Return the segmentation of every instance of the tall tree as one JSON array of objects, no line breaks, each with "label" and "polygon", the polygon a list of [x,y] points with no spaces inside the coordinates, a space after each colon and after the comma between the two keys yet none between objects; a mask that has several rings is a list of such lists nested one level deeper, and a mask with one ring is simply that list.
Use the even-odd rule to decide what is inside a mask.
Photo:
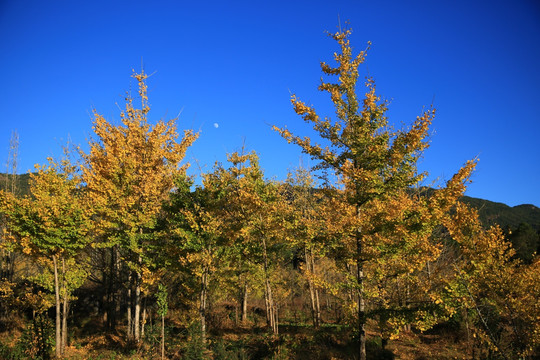
[{"label": "tall tree", "polygon": [[277,248],[273,245],[281,232],[283,223],[280,219],[282,212],[279,208],[281,203],[277,184],[265,180],[263,172],[259,165],[259,159],[255,152],[246,153],[242,152],[229,153],[228,160],[231,166],[226,169],[220,166],[208,177],[207,181],[215,189],[221,189],[219,193],[221,198],[220,217],[223,224],[222,233],[231,243],[229,254],[232,265],[236,270],[241,296],[242,320],[244,320],[247,303],[248,278],[254,276],[255,272],[260,272],[262,279],[262,287],[264,291],[267,323],[274,333],[278,333],[278,321],[277,306],[273,292],[271,275],[274,267],[273,255]]},{"label": "tall tree", "polygon": [[[176,119],[165,121],[161,120],[151,125],[147,118],[150,108],[148,101],[146,80],[148,76],[144,72],[132,76],[137,80],[140,108],[135,107],[133,96],[127,93],[125,108],[120,114],[121,124],[113,125],[95,111],[93,127],[96,137],[90,143],[90,152],[84,155],[83,178],[99,220],[101,235],[105,240],[104,246],[123,252],[122,257],[128,260],[126,264],[129,272],[128,294],[131,290],[131,282],[133,282],[133,314],[127,318],[133,326],[128,329],[128,337],[139,343],[140,337],[141,288],[143,270],[150,260],[145,254],[145,244],[154,240],[152,234],[156,221],[156,216],[161,209],[162,204],[173,188],[173,180],[185,171],[187,165],[180,166],[187,149],[198,136],[192,130],[185,130],[183,136],[178,142],[179,135],[176,126]],[[128,305],[128,314],[132,307]]]},{"label": "tall tree", "polygon": [[439,290],[431,293],[436,303],[440,306],[444,315],[451,318],[457,314],[464,314],[467,329],[492,353],[496,353],[498,358],[510,359],[519,358],[535,358],[540,352],[540,305],[538,301],[540,294],[540,259],[537,255],[530,264],[522,264],[519,260],[514,258],[515,252],[509,241],[504,238],[503,231],[497,226],[486,229],[482,225],[477,211],[459,202],[454,211],[443,219],[443,223],[449,235],[455,254],[447,272],[438,276]]},{"label": "tall tree", "polygon": [[356,292],[356,311],[358,339],[358,358],[362,360],[366,358],[365,346],[366,338],[366,264],[373,259],[373,249],[381,234],[381,227],[387,222],[379,217],[383,208],[405,195],[407,190],[421,181],[425,174],[419,173],[416,166],[418,158],[428,145],[425,138],[436,110],[430,109],[417,118],[409,129],[401,130],[391,130],[386,115],[387,105],[376,93],[375,82],[369,77],[366,81],[366,92],[362,100],[356,93],[356,86],[359,75],[358,68],[364,62],[366,51],[354,55],[349,41],[350,29],[329,34],[339,45],[341,51],[333,55],[338,65],[334,67],[324,62],[321,63],[322,72],[328,76],[337,76],[339,80],[335,83],[322,81],[318,89],[329,93],[335,109],[335,119],[320,116],[312,106],[306,104],[293,95],[291,99],[295,112],[311,125],[321,138],[321,143],[313,142],[310,138],[294,135],[286,128],[273,127],[290,143],[297,144],[306,153],[319,162],[315,169],[327,169],[333,171],[341,181],[341,196],[344,212],[349,214],[347,223],[342,225],[341,238],[347,250],[345,263],[349,269],[354,266],[354,288]]},{"label": "tall tree", "polygon": [[[17,196],[17,178],[16,178],[18,162],[18,157],[19,137],[17,132],[13,131],[10,138],[10,143],[6,168],[4,191]],[[10,248],[9,243],[4,236],[0,240],[0,287],[11,290],[15,267],[16,255]],[[4,305],[0,305],[0,318],[4,319],[9,314],[7,307]],[[6,231],[5,227],[0,222],[0,229]]]},{"label": "tall tree", "polygon": [[236,220],[239,227],[237,232],[232,234],[233,238],[244,246],[243,255],[249,257],[254,264],[258,266],[262,273],[267,323],[274,334],[278,334],[278,326],[279,322],[278,309],[272,283],[271,274],[275,264],[272,255],[278,250],[274,243],[279,239],[283,223],[282,218],[283,211],[279,207],[285,203],[281,201],[277,184],[264,180],[264,174],[259,165],[259,159],[255,151],[247,154],[232,153],[227,157],[231,164],[230,173],[234,179],[232,188],[233,192],[229,193],[229,201],[235,204],[235,211],[232,215]]},{"label": "tall tree", "polygon": [[316,268],[317,258],[324,256],[327,249],[323,247],[320,240],[323,236],[322,228],[324,223],[320,217],[321,205],[323,199],[316,194],[315,181],[310,171],[301,167],[289,173],[286,180],[283,188],[284,192],[284,197],[289,201],[291,213],[288,230],[292,246],[298,248],[303,255],[303,274],[308,286],[309,296],[313,325],[318,328],[321,323],[321,312],[319,290],[318,284],[322,282]]},{"label": "tall tree", "polygon": [[193,182],[185,177],[177,179],[175,189],[171,194],[171,200],[166,208],[167,234],[170,238],[169,247],[170,262],[180,262],[183,268],[189,268],[191,275],[196,276],[198,285],[198,307],[202,342],[206,345],[207,317],[209,298],[209,287],[214,273],[219,270],[223,271],[226,267],[224,260],[224,254],[226,247],[229,243],[222,235],[223,229],[222,208],[227,205],[223,202],[222,196],[221,179],[218,174],[220,169],[218,166],[213,173],[202,175],[202,186],[197,186],[191,191]]},{"label": "tall tree", "polygon": [[89,239],[88,234],[91,228],[90,223],[90,215],[84,195],[80,188],[81,183],[75,167],[65,160],[59,163],[49,158],[49,165],[41,167],[37,166],[37,173],[31,175],[31,195],[20,199],[4,194],[2,204],[3,211],[7,217],[8,230],[13,240],[24,253],[31,255],[38,261],[46,265],[52,263],[53,286],[55,295],[56,315],[56,357],[62,356],[67,342],[67,321],[70,293],[74,288],[73,284],[81,285],[84,272],[75,274],[75,278],[67,272],[75,267],[73,259],[88,243]]}]

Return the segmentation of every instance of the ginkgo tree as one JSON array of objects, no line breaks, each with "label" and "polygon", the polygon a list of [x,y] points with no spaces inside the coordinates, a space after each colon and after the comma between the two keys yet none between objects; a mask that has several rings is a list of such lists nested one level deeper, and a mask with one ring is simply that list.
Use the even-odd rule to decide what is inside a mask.
[{"label": "ginkgo tree", "polygon": [[236,179],[235,192],[230,194],[230,200],[236,204],[236,209],[240,227],[234,238],[244,247],[242,255],[249,257],[251,262],[257,267],[262,276],[266,313],[267,325],[271,328],[273,333],[277,335],[279,331],[278,301],[272,275],[280,258],[279,245],[283,240],[282,230],[285,223],[283,215],[288,212],[283,208],[286,204],[281,197],[277,184],[264,178],[264,173],[259,164],[259,159],[255,151],[247,154],[232,153],[229,157],[229,161],[233,164],[231,170]]},{"label": "ginkgo tree", "polygon": [[278,227],[278,207],[279,192],[276,184],[266,181],[259,166],[257,155],[253,152],[247,154],[236,152],[228,155],[229,168],[217,163],[211,172],[202,174],[202,184],[194,186],[192,180],[182,177],[177,179],[175,188],[166,207],[166,235],[171,239],[168,243],[172,263],[179,262],[178,268],[188,268],[199,284],[198,308],[201,334],[205,343],[207,330],[206,320],[212,283],[231,284],[236,281],[241,294],[240,299],[244,321],[247,302],[248,282],[255,283],[257,277],[262,278],[262,286],[264,293],[268,325],[276,334],[278,330],[276,306],[272,290],[271,275],[272,262],[271,249]]},{"label": "ginkgo tree", "polygon": [[134,306],[128,305],[128,337],[136,342],[140,340],[141,293],[142,275],[152,261],[146,256],[145,245],[155,241],[153,234],[156,223],[157,216],[174,185],[174,179],[185,172],[188,164],[181,165],[188,147],[194,142],[198,135],[191,130],[185,130],[182,137],[177,131],[176,118],[168,121],[160,120],[152,125],[147,118],[150,110],[146,81],[149,76],[143,72],[132,74],[137,82],[140,107],[135,106],[135,99],[128,93],[126,97],[125,109],[120,113],[120,124],[116,125],[108,121],[95,110],[93,128],[96,137],[90,141],[90,151],[82,156],[84,161],[83,177],[89,197],[95,210],[98,223],[98,235],[104,240],[102,246],[113,249],[117,256],[124,259],[128,274],[127,292]]},{"label": "ginkgo tree", "polygon": [[324,257],[328,247],[323,246],[324,226],[325,222],[321,213],[324,199],[321,194],[316,192],[316,182],[312,174],[308,169],[301,167],[289,172],[286,180],[282,187],[283,196],[290,205],[288,209],[290,214],[285,225],[285,231],[289,234],[290,244],[293,248],[298,248],[303,255],[302,273],[307,282],[311,309],[312,320],[315,327],[319,327],[321,322],[320,287],[325,282],[316,266],[318,259]]},{"label": "ginkgo tree", "polygon": [[287,205],[281,199],[277,184],[264,178],[264,174],[259,164],[259,158],[255,152],[246,153],[242,151],[229,154],[227,158],[230,165],[228,169],[222,168],[213,176],[220,179],[222,192],[222,211],[220,215],[224,225],[223,230],[223,235],[231,240],[231,249],[228,256],[231,260],[231,267],[235,267],[240,283],[243,318],[247,307],[248,278],[261,278],[264,295],[267,324],[274,334],[278,334],[278,310],[272,282],[272,272],[275,267],[275,253],[277,249],[274,243],[284,239],[279,239],[284,224],[282,215],[287,212],[280,207]]},{"label": "ginkgo tree", "polygon": [[[433,280],[437,284],[436,291],[431,291],[430,295],[439,306],[441,313],[449,318],[463,314],[468,332],[491,352],[504,359],[529,358],[540,348],[540,305],[538,301],[540,294],[540,260],[537,256],[531,264],[524,264],[514,258],[515,250],[504,236],[502,229],[498,225],[486,228],[480,223],[478,211],[459,202],[453,212],[444,217],[442,222],[447,232],[451,246],[455,254],[446,272],[438,274]],[[481,346],[471,349],[473,357],[481,351]]]},{"label": "ginkgo tree", "polygon": [[[368,297],[366,277],[373,279],[369,264],[378,256],[375,250],[380,246],[387,247],[381,240],[396,240],[399,236],[402,246],[392,251],[398,252],[407,247],[407,242],[423,230],[425,222],[410,220],[418,226],[399,226],[393,223],[394,219],[384,215],[387,207],[395,207],[402,197],[408,198],[408,190],[422,181],[426,175],[417,171],[417,161],[428,145],[427,140],[429,128],[435,113],[435,109],[429,109],[416,119],[408,129],[398,130],[392,129],[386,116],[387,102],[381,100],[377,94],[374,79],[368,78],[365,83],[366,91],[362,98],[357,93],[357,83],[359,76],[359,67],[365,60],[366,50],[354,55],[349,38],[351,29],[329,34],[339,45],[341,52],[334,53],[335,67],[322,61],[321,66],[324,75],[337,77],[337,82],[322,80],[318,90],[328,92],[335,109],[335,118],[321,117],[314,107],[303,102],[293,94],[291,100],[295,112],[311,125],[321,139],[316,141],[293,134],[285,127],[272,127],[289,142],[300,146],[302,151],[319,162],[315,168],[333,171],[339,180],[337,199],[342,204],[334,208],[343,214],[335,219],[345,221],[336,225],[336,236],[345,250],[343,262],[348,272],[353,271],[349,285],[355,289],[356,295],[355,299],[359,359],[365,360],[366,324],[367,317],[366,304]],[[407,216],[407,211],[398,210],[394,215]]]},{"label": "ginkgo tree", "polygon": [[219,270],[223,271],[226,266],[223,260],[225,251],[230,242],[222,236],[224,225],[222,216],[223,207],[226,206],[222,198],[222,178],[217,175],[221,170],[217,166],[214,172],[207,174],[202,174],[202,186],[198,185],[192,191],[193,181],[186,177],[180,177],[175,182],[176,186],[170,197],[170,202],[165,206],[166,212],[166,235],[169,239],[167,247],[172,269],[189,269],[190,274],[197,279],[198,289],[198,307],[201,336],[202,343],[206,345],[207,321],[207,315],[209,299],[209,287],[215,273]]},{"label": "ginkgo tree", "polygon": [[448,213],[465,190],[465,185],[471,172],[475,166],[475,161],[470,161],[448,181],[445,187],[433,190],[430,196],[427,189],[409,188],[395,194],[392,201],[375,201],[376,206],[370,209],[370,223],[361,225],[366,235],[366,272],[370,274],[366,281],[366,291],[369,295],[372,317],[378,317],[383,348],[389,339],[396,338],[403,329],[410,330],[412,323],[420,330],[431,328],[439,319],[431,313],[432,304],[428,295],[431,291],[430,266],[442,256],[443,244],[435,235],[440,226],[444,216]]},{"label": "ginkgo tree", "polygon": [[[76,263],[75,258],[88,244],[91,238],[89,234],[92,228],[90,220],[91,214],[84,192],[81,188],[81,180],[74,166],[67,159],[60,162],[49,159],[49,165],[36,167],[38,172],[31,174],[30,196],[18,199],[9,194],[2,193],[2,212],[7,216],[7,226],[10,238],[22,252],[32,257],[39,266],[51,269],[51,277],[45,273],[36,279],[44,286],[52,288],[55,296],[56,314],[56,357],[62,357],[67,341],[67,334],[69,301],[72,291],[82,284],[86,272]],[[52,276],[52,286],[47,282]]]}]

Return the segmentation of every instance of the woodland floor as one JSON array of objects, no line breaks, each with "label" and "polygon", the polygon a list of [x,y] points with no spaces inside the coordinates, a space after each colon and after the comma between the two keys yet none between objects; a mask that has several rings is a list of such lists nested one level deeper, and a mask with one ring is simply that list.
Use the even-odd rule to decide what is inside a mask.
[{"label": "woodland floor", "polygon": [[[355,345],[350,335],[350,330],[346,327],[334,325],[324,325],[318,330],[309,325],[285,324],[280,326],[280,336],[274,337],[264,328],[256,323],[244,327],[223,325],[217,330],[211,331],[208,335],[208,347],[204,349],[196,331],[179,326],[170,320],[166,327],[166,346],[168,359],[334,359],[355,359]],[[114,332],[107,332],[99,321],[95,319],[79,319],[78,324],[73,325],[70,334],[70,344],[66,349],[65,358],[81,360],[130,359],[160,359],[159,352],[160,347],[159,328],[150,326],[146,330],[144,345],[139,347],[131,346],[125,340],[125,331],[121,326]],[[446,327],[441,327],[425,333],[411,331],[403,333],[400,338],[389,342],[385,350],[381,350],[381,338],[375,333],[368,331],[367,349],[368,359],[401,359],[405,360],[452,359],[470,359],[473,347],[465,341],[462,331]],[[0,358],[12,359],[16,360],[25,358],[22,352],[9,354],[10,349],[16,349],[24,338],[25,328],[21,320],[12,322],[10,328],[4,328],[0,334]]]}]

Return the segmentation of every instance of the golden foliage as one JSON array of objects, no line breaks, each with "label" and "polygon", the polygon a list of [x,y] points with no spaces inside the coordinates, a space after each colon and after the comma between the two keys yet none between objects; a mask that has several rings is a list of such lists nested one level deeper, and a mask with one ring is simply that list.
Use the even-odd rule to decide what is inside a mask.
[{"label": "golden foliage", "polygon": [[121,114],[121,125],[113,125],[94,110],[94,120],[93,129],[97,138],[90,142],[90,152],[82,155],[85,161],[83,176],[90,197],[100,216],[102,229],[119,227],[132,236],[139,232],[139,228],[151,225],[162,204],[173,187],[173,179],[185,171],[188,164],[180,166],[188,147],[194,142],[198,135],[190,130],[185,131],[183,137],[178,141],[179,136],[176,126],[176,118],[166,122],[161,120],[154,125],[149,124],[147,117],[150,108],[147,94],[146,73],[133,74],[138,83],[141,108],[136,108],[130,95],[126,96],[125,110]]},{"label": "golden foliage", "polygon": [[[438,280],[444,288],[439,292],[432,293],[435,302],[442,305],[449,317],[461,310],[468,311],[475,322],[473,329],[474,335],[492,350],[508,358],[514,356],[525,357],[534,353],[540,345],[540,307],[537,300],[540,296],[540,270],[538,258],[530,265],[522,264],[514,259],[515,251],[498,226],[486,229],[481,225],[477,211],[468,207],[462,203],[458,203],[453,213],[445,218],[443,222],[451,238],[456,244],[457,252],[450,268],[453,272],[447,272]],[[494,318],[498,319],[495,323]]]},{"label": "golden foliage", "polygon": [[403,305],[412,301],[425,301],[429,283],[425,275],[427,265],[441,256],[442,246],[432,239],[433,232],[460,196],[464,193],[465,185],[477,161],[470,161],[450,180],[445,188],[437,190],[431,198],[418,194],[413,190],[426,175],[417,171],[417,161],[428,145],[427,136],[435,114],[435,109],[428,109],[414,121],[409,129],[393,130],[386,117],[387,103],[377,95],[374,79],[366,78],[364,98],[357,96],[358,67],[364,62],[366,50],[354,55],[349,41],[350,29],[329,35],[338,43],[341,51],[334,54],[335,67],[323,62],[320,67],[325,75],[338,77],[336,83],[322,80],[318,90],[328,92],[335,110],[335,119],[320,116],[314,107],[303,102],[294,94],[290,98],[295,112],[311,125],[320,138],[320,144],[307,137],[296,136],[286,128],[272,127],[289,143],[294,143],[315,160],[319,161],[315,169],[329,169],[339,178],[339,184],[332,191],[330,197],[322,206],[326,219],[324,225],[327,245],[344,273],[343,288],[353,288],[357,296],[348,298],[356,303],[360,324],[365,323],[366,309],[379,316],[383,327],[395,335],[403,324],[412,322],[410,315],[408,319],[390,314],[411,313],[411,307]]}]

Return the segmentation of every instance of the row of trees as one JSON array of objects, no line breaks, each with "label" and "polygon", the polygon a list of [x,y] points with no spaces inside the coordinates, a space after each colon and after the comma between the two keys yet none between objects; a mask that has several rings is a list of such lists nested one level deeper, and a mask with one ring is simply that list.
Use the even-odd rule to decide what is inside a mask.
[{"label": "row of trees", "polygon": [[[417,161],[428,145],[426,140],[435,109],[426,110],[408,129],[392,129],[385,115],[387,103],[379,99],[373,79],[367,79],[365,95],[357,95],[358,68],[365,58],[365,51],[353,55],[348,30],[330,35],[341,47],[335,55],[336,65],[321,64],[324,75],[338,77],[337,82],[323,81],[318,89],[329,93],[336,110],[335,119],[320,116],[313,107],[292,96],[293,109],[321,135],[319,140],[297,136],[285,128],[274,128],[290,143],[296,144],[317,161],[316,174],[329,175],[322,186],[308,169],[293,170],[284,182],[266,180],[255,152],[240,151],[228,155],[228,164],[216,164],[196,186],[181,164],[187,149],[199,135],[191,131],[177,132],[176,119],[149,124],[146,73],[137,74],[139,108],[129,93],[118,126],[94,112],[94,136],[88,153],[78,151],[79,161],[52,161],[32,175],[31,196],[18,197],[7,191],[0,193],[4,252],[25,254],[41,272],[30,279],[45,291],[18,295],[13,276],[3,276],[0,290],[5,304],[25,303],[37,311],[56,307],[56,356],[61,357],[67,344],[69,304],[76,289],[86,281],[98,282],[103,292],[98,300],[105,325],[111,329],[125,325],[127,339],[136,344],[143,340],[150,304],[156,303],[162,320],[167,314],[168,301],[187,310],[188,320],[198,322],[204,343],[207,335],[209,304],[220,300],[236,304],[240,321],[246,323],[249,297],[259,290],[263,298],[268,329],[278,336],[284,301],[294,297],[295,280],[304,286],[313,327],[325,321],[321,296],[326,295],[343,316],[335,320],[354,326],[358,345],[358,359],[366,359],[366,325],[374,325],[383,338],[383,345],[406,328],[427,329],[438,323],[459,318],[484,345],[504,358],[537,354],[540,343],[539,262],[535,257],[527,266],[512,259],[515,254],[499,228],[483,229],[476,213],[458,202],[477,160],[470,161],[443,187],[427,194],[420,185],[426,174],[417,172]],[[54,294],[54,302],[47,303],[47,290]]]}]

